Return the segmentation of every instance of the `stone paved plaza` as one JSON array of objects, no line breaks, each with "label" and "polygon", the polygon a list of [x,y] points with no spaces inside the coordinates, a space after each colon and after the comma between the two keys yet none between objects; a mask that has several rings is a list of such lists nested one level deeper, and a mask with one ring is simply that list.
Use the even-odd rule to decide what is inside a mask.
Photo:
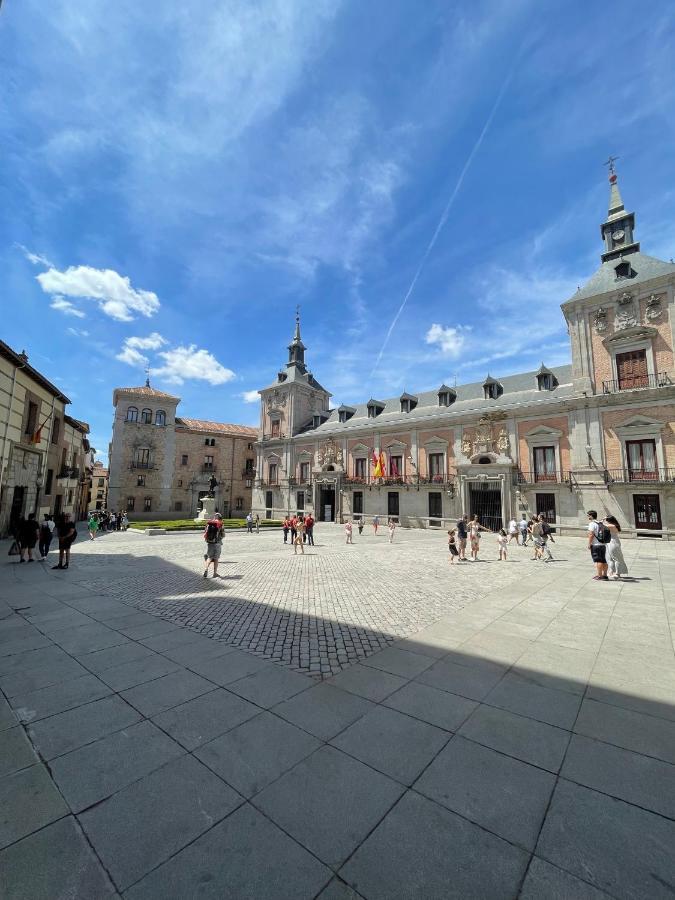
[{"label": "stone paved plaza", "polygon": [[346,548],[340,528],[317,530],[317,547],[296,559],[277,533],[227,535],[221,580],[203,581],[200,537],[115,534],[77,545],[69,572],[6,561],[0,570],[0,896],[11,898],[275,898],[331,900],[413,898],[672,898],[675,886],[675,545],[646,540],[623,543],[632,579],[623,584],[597,583],[582,539],[559,538],[553,564],[530,562],[528,551],[513,547],[508,563],[497,563],[493,537],[484,540],[484,562],[449,569],[443,533],[400,530],[393,545],[369,532]]}]

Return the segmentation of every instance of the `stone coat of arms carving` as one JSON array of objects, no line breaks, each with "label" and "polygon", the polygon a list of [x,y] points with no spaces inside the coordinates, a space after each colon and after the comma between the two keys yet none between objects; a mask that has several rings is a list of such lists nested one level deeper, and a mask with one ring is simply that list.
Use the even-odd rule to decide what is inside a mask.
[{"label": "stone coat of arms carving", "polygon": [[618,331],[638,325],[638,319],[637,312],[633,295],[629,292],[624,292],[618,300],[615,318],[615,330]]},{"label": "stone coat of arms carving", "polygon": [[317,464],[322,467],[330,464],[343,465],[343,454],[342,449],[334,440],[328,439],[317,451]]},{"label": "stone coat of arms carving", "polygon": [[645,319],[648,321],[653,321],[659,319],[662,313],[661,298],[653,293],[648,299],[646,303],[645,314]]},{"label": "stone coat of arms carving", "polygon": [[596,311],[593,322],[595,332],[599,334],[605,332],[607,329],[607,311],[601,307]]},{"label": "stone coat of arms carving", "polygon": [[268,409],[282,408],[286,406],[287,400],[287,396],[286,392],[275,389],[274,392],[267,397],[267,405]]}]

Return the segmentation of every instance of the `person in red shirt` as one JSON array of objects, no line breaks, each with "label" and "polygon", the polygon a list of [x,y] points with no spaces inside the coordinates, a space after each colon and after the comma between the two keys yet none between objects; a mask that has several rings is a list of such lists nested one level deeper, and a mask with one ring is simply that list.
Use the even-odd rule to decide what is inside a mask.
[{"label": "person in red shirt", "polygon": [[308,545],[314,546],[313,530],[315,521],[312,515],[309,514],[305,516],[305,531]]},{"label": "person in red shirt", "polygon": [[294,544],[297,533],[297,525],[298,521],[296,516],[292,516],[289,522],[291,533],[291,544]]}]

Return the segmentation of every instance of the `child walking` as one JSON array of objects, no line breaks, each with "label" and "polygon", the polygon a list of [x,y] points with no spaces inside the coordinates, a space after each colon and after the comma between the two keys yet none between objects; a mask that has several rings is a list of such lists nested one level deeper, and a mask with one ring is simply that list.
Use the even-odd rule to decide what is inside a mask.
[{"label": "child walking", "polygon": [[364,525],[364,520],[362,516],[358,521],[357,525],[358,529],[359,536],[361,536],[363,531]]},{"label": "child walking", "polygon": [[389,543],[393,543],[394,535],[396,527],[396,523],[394,519],[390,518],[388,522],[389,538]]},{"label": "child walking", "polygon": [[351,522],[348,518],[345,523],[344,527],[346,539],[346,544],[353,544],[352,535],[353,527]]},{"label": "child walking", "polygon": [[499,561],[506,561],[507,557],[507,545],[509,538],[506,531],[502,528],[500,529],[497,541],[499,548]]},{"label": "child walking", "polygon": [[452,529],[448,531],[448,539],[449,561],[451,565],[454,565],[456,560],[458,559],[459,553],[457,546],[456,539],[456,529]]}]

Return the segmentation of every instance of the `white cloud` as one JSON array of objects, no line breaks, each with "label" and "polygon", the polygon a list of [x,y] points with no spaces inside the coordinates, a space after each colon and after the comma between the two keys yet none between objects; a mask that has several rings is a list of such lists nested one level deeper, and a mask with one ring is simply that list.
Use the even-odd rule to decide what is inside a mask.
[{"label": "white cloud", "polygon": [[89,332],[83,329],[79,330],[72,327],[68,327],[66,331],[69,334],[76,337],[89,337]]},{"label": "white cloud", "polygon": [[52,268],[53,264],[49,259],[42,255],[32,252],[22,244],[15,245],[21,250],[26,259],[34,265],[41,265]]},{"label": "white cloud", "polygon": [[156,331],[145,337],[140,337],[134,336],[130,337],[125,340],[125,347],[129,347],[140,350],[156,350],[168,343],[166,339]]},{"label": "white cloud", "polygon": [[260,396],[257,389],[246,391],[239,395],[244,402],[249,404],[256,403],[260,400]]},{"label": "white cloud", "polygon": [[187,346],[180,346],[157,354],[164,360],[164,365],[158,368],[153,367],[152,372],[154,376],[176,384],[182,384],[186,379],[201,380],[205,381],[212,385],[219,385],[231,381],[236,377],[234,372],[220,364],[210,352],[205,349],[198,349],[195,344]]},{"label": "white cloud", "polygon": [[85,313],[80,310],[69,301],[65,300],[62,296],[53,296],[51,304],[50,303],[51,308],[63,313],[69,315],[79,318],[86,318]]},{"label": "white cloud", "polygon": [[450,356],[454,358],[458,356],[464,347],[466,339],[465,333],[469,328],[461,325],[456,327],[448,326],[443,326],[437,323],[433,323],[426,334],[425,339],[426,343],[430,345],[437,345],[443,354]]},{"label": "white cloud", "polygon": [[136,313],[149,318],[160,308],[159,299],[154,292],[133,288],[128,277],[123,276],[111,269],[101,270],[86,266],[73,266],[64,271],[52,268],[36,277],[44,292],[53,295],[62,295],[68,297],[94,299],[105,314],[118,321],[132,321]]},{"label": "white cloud", "polygon": [[116,355],[116,359],[135,367],[143,368],[148,365],[149,359],[137,350],[128,346],[123,346],[122,350]]}]

